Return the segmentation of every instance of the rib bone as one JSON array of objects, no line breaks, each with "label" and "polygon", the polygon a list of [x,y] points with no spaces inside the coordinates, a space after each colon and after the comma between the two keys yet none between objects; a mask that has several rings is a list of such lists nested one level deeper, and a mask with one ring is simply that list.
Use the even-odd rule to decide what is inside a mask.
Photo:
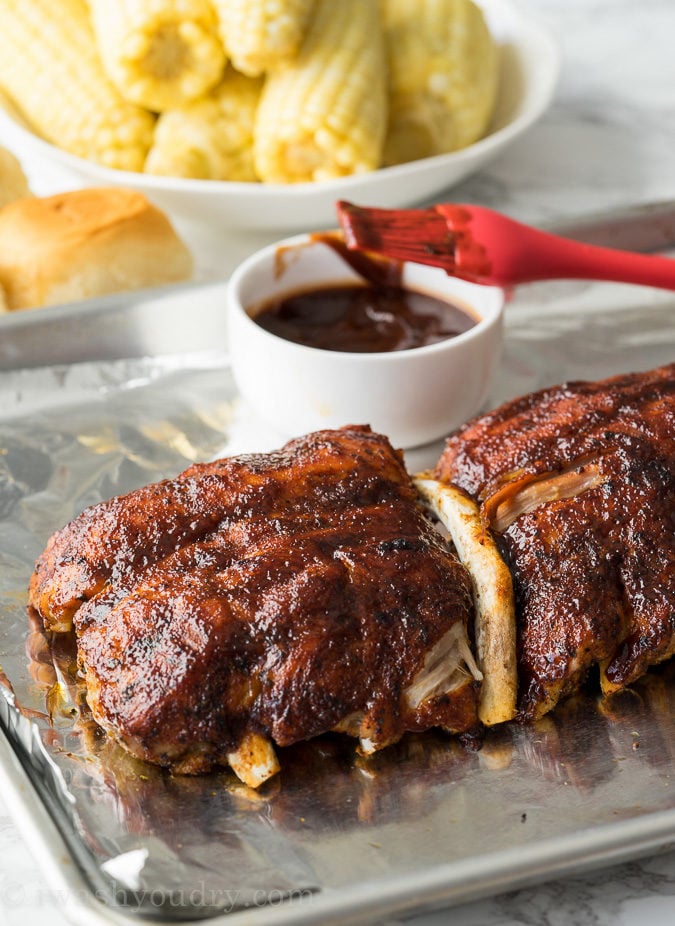
[{"label": "rib bone", "polygon": [[280,767],[274,748],[270,740],[257,733],[247,733],[243,738],[237,749],[227,754],[228,762],[239,779],[251,788],[257,788],[279,771]]},{"label": "rib bone", "polygon": [[482,522],[478,506],[464,493],[453,485],[439,482],[425,473],[413,478],[416,487],[426,505],[447,529],[460,559],[469,571],[473,580],[476,615],[475,634],[478,666],[483,676],[479,704],[479,718],[488,727],[515,717],[517,686],[515,611],[511,575],[501,556],[494,540]]}]

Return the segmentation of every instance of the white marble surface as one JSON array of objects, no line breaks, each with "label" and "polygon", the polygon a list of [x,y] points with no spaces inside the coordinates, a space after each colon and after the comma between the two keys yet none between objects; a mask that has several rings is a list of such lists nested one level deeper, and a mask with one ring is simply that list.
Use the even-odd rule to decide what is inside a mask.
[{"label": "white marble surface", "polygon": [[[492,205],[526,221],[544,221],[635,202],[675,198],[675,53],[675,3],[671,0],[533,0],[524,0],[523,5],[555,30],[563,50],[562,79],[552,108],[527,136],[513,145],[498,161],[451,192],[452,198]],[[671,926],[675,921],[675,852],[501,895],[415,919],[414,926],[436,926],[451,922],[456,926],[649,926]],[[54,926],[68,924],[73,899],[50,891],[0,793],[0,926],[34,926],[48,922]]]}]

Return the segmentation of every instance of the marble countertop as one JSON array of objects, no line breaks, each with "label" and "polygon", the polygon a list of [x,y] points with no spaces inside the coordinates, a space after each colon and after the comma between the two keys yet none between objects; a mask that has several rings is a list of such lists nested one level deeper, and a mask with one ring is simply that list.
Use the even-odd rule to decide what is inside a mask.
[{"label": "marble countertop", "polygon": [[[666,0],[534,0],[523,0],[522,5],[554,31],[561,45],[563,60],[561,80],[553,105],[536,126],[487,168],[452,190],[451,198],[493,206],[525,221],[547,222],[634,203],[675,199],[675,57],[672,50],[675,33],[675,3]],[[519,890],[408,921],[416,926],[439,926],[450,921],[455,926],[649,926],[671,926],[675,921],[675,851],[657,856]],[[0,926],[31,926],[48,921],[52,926],[65,926],[70,920],[72,899],[51,892],[0,793]]]}]

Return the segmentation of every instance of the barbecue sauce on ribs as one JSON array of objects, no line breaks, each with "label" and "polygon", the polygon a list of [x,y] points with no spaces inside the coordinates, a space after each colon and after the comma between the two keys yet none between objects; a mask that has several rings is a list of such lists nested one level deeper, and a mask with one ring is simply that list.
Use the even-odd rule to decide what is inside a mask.
[{"label": "barbecue sauce on ribs", "polygon": [[399,452],[368,428],[352,427],[293,440],[276,453],[243,456],[195,465],[176,477],[91,507],[53,536],[36,566],[29,597],[49,630],[66,631],[74,624],[80,664],[94,718],[134,754],[180,772],[203,772],[223,763],[251,732],[284,746],[337,728],[359,736],[366,752],[397,741],[403,733],[438,726],[462,732],[476,724],[476,683],[462,664],[418,705],[407,702],[405,693],[424,670],[425,658],[450,630],[464,636],[473,610],[470,576],[424,516]]},{"label": "barbecue sauce on ribs", "polygon": [[649,668],[675,652],[675,364],[652,371],[619,376],[597,382],[573,382],[523,396],[471,421],[450,437],[436,469],[437,478],[455,483],[480,503],[485,522],[492,527],[513,577],[516,599],[520,714],[525,718],[539,717],[580,684],[597,663],[604,692],[630,684]]}]

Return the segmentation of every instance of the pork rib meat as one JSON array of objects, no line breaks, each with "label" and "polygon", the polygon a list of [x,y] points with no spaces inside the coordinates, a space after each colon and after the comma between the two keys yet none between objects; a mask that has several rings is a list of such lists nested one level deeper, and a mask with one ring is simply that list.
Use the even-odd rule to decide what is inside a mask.
[{"label": "pork rib meat", "polygon": [[336,729],[359,737],[362,751],[371,752],[399,739],[403,733],[438,726],[457,732],[475,726],[479,671],[472,659],[467,631],[473,619],[472,587],[468,573],[423,514],[400,454],[368,428],[355,426],[298,437],[276,453],[240,456],[192,466],[178,476],[90,507],[52,537],[35,567],[29,598],[49,631],[76,633],[80,667],[94,719],[135,755],[179,772],[200,773],[228,762],[246,782],[255,786],[278,769],[272,744],[283,746]]},{"label": "pork rib meat", "polygon": [[572,382],[521,397],[467,423],[450,437],[434,473],[437,479],[455,484],[479,503],[484,523],[492,529],[513,577],[516,601],[519,713],[524,718],[539,717],[579,684],[596,664],[605,693],[632,683],[650,667],[670,657],[675,649],[675,364],[650,371],[623,375],[596,382]]}]

